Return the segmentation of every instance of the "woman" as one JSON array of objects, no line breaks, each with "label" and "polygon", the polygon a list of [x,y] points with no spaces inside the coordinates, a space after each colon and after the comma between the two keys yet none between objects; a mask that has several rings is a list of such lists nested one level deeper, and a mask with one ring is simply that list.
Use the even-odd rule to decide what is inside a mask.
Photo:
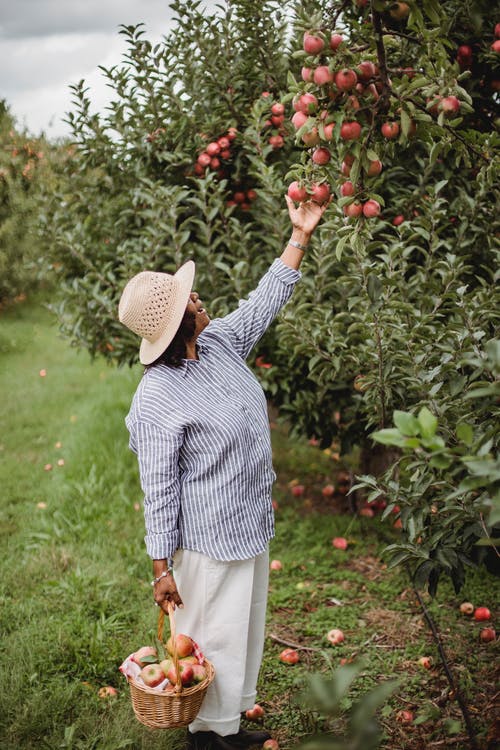
[{"label": "woman", "polygon": [[306,246],[328,204],[304,203],[297,208],[287,196],[287,204],[294,231],[280,258],[275,260],[256,288],[229,316],[211,321],[197,293],[191,291],[195,264],[189,260],[173,275],[142,271],[127,284],[119,304],[119,319],[142,338],[140,360],[147,368],[134,397],[126,422],[130,435],[130,447],[137,454],[144,497],[147,551],[153,561],[154,601],[167,612],[169,602],[175,606],[176,630],[191,635],[215,666],[216,674],[198,715],[189,728],[189,746],[196,749],[233,750],[264,743],[270,734],[240,729],[241,713],[254,705],[258,675],[263,652],[268,581],[268,541],[275,535],[271,491],[274,478],[266,401],[262,388],[244,361],[292,293]]}]

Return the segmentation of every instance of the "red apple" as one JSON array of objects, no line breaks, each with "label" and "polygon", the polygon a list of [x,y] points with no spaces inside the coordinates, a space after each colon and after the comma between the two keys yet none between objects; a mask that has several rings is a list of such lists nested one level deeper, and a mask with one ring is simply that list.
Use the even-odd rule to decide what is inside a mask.
[{"label": "red apple", "polygon": [[358,79],[355,71],[348,68],[344,68],[338,72],[335,76],[335,83],[337,87],[340,91],[350,91],[357,85]]},{"label": "red apple", "polygon": [[319,204],[322,204],[329,200],[330,194],[330,186],[326,183],[313,183],[311,190],[311,200]]},{"label": "red apple", "polygon": [[252,721],[256,721],[261,718],[262,718],[265,712],[262,706],[256,703],[252,709],[246,710],[245,715],[247,719]]},{"label": "red apple", "polygon": [[402,710],[397,713],[396,717],[398,721],[404,724],[408,724],[412,723],[414,719],[414,715],[412,711],[406,710]]},{"label": "red apple", "polygon": [[344,140],[350,141],[353,140],[357,140],[360,138],[362,130],[361,125],[356,121],[347,122],[343,122],[340,131],[340,137]]},{"label": "red apple", "polygon": [[359,515],[364,517],[368,517],[372,518],[375,514],[373,509],[372,508],[368,506],[363,506],[359,511]]},{"label": "red apple", "polygon": [[342,185],[340,189],[340,194],[341,192],[342,197],[349,197],[355,194],[355,187],[351,181],[347,181],[342,184]]},{"label": "red apple", "polygon": [[351,166],[345,159],[342,163],[341,168],[341,172],[343,176],[348,177],[350,176],[351,168]]},{"label": "red apple", "polygon": [[219,145],[222,150],[230,148],[231,143],[228,137],[222,136],[217,141]]},{"label": "red apple", "polygon": [[491,45],[491,50],[496,53],[500,53],[500,39],[496,39]]},{"label": "red apple", "polygon": [[303,485],[299,484],[298,485],[294,485],[291,489],[292,495],[296,497],[302,496],[304,494],[305,488]]},{"label": "red apple", "polygon": [[253,201],[257,199],[258,196],[256,191],[254,189],[250,189],[246,191],[246,196],[249,201]]},{"label": "red apple", "polygon": [[314,70],[313,77],[314,82],[319,86],[326,85],[333,82],[333,74],[330,70],[328,66],[319,66]]},{"label": "red apple", "polygon": [[490,610],[486,607],[479,607],[475,609],[474,614],[474,619],[477,621],[483,621],[488,620],[491,618],[491,614]]},{"label": "red apple", "polygon": [[496,640],[496,633],[494,629],[489,627],[487,628],[483,628],[480,632],[480,640],[485,643],[491,642]]},{"label": "red apple", "polygon": [[418,661],[419,665],[423,667],[425,669],[430,670],[432,666],[432,661],[430,657],[426,656],[421,656]]},{"label": "red apple", "polygon": [[233,195],[233,199],[236,203],[241,204],[245,202],[246,198],[246,194],[242,191],[236,191]]},{"label": "red apple", "polygon": [[380,174],[382,170],[383,166],[381,161],[379,160],[373,160],[375,161],[370,161],[368,170],[367,171],[367,175],[371,177],[372,176],[376,176]]},{"label": "red apple", "polygon": [[294,107],[296,111],[302,112],[306,114],[313,114],[316,112],[318,105],[318,100],[313,94],[305,93],[295,99],[294,100]]},{"label": "red apple", "polygon": [[316,148],[312,155],[312,160],[315,164],[322,165],[326,165],[330,161],[331,157],[330,151],[326,147]]},{"label": "red apple", "polygon": [[155,687],[165,680],[165,675],[160,665],[161,664],[154,664],[148,664],[141,670],[140,675],[145,685],[149,687]]},{"label": "red apple", "polygon": [[189,664],[194,665],[199,663],[198,658],[193,654],[190,655],[185,657],[183,657],[179,660],[180,662]]},{"label": "red apple", "polygon": [[470,602],[463,602],[460,606],[460,612],[463,614],[468,615],[472,615],[474,611],[474,605]]},{"label": "red apple", "polygon": [[291,121],[294,126],[297,130],[308,121],[308,116],[304,113],[300,111],[298,111],[292,116]]},{"label": "red apple", "polygon": [[341,537],[336,537],[332,539],[332,544],[334,548],[341,550],[345,550],[348,546],[348,542],[345,538]]},{"label": "red apple", "polygon": [[410,12],[410,8],[408,4],[404,2],[394,2],[390,7],[389,12],[391,17],[396,20],[403,20],[407,18]]},{"label": "red apple", "polygon": [[264,742],[263,747],[264,750],[279,750],[279,746],[278,742],[274,739],[269,739]]},{"label": "red apple", "polygon": [[396,138],[399,134],[400,128],[399,123],[395,122],[385,122],[381,127],[381,132],[384,137],[388,139],[392,139]]},{"label": "red apple", "polygon": [[330,45],[330,49],[336,51],[340,45],[343,41],[343,39],[342,35],[338,34],[332,34],[329,45]]},{"label": "red apple", "polygon": [[220,168],[221,164],[220,160],[216,157],[213,157],[210,161],[210,168],[216,171],[217,170]]},{"label": "red apple", "polygon": [[281,103],[277,102],[272,105],[271,109],[271,113],[274,115],[280,116],[284,115],[285,111],[285,106]]},{"label": "red apple", "polygon": [[270,569],[273,570],[277,570],[277,571],[281,570],[283,566],[280,560],[272,560],[270,564]]},{"label": "red apple", "polygon": [[238,134],[238,131],[236,127],[229,127],[227,133],[227,138],[231,141],[235,140]]},{"label": "red apple", "polygon": [[325,497],[331,497],[335,494],[335,489],[334,485],[330,484],[326,484],[322,489],[322,495]]},{"label": "red apple", "polygon": [[381,206],[376,200],[370,199],[363,204],[363,215],[367,218],[374,218],[380,215],[381,210]]},{"label": "red apple", "polygon": [[284,143],[284,138],[280,135],[274,135],[269,138],[269,143],[272,147],[275,150],[283,147]]},{"label": "red apple", "polygon": [[460,45],[457,50],[457,62],[461,68],[466,68],[471,66],[473,61],[473,52],[472,48],[468,45]]},{"label": "red apple", "polygon": [[[193,680],[194,676],[194,665],[179,661],[179,672],[181,680],[182,685],[187,686],[191,684]],[[173,685],[177,684],[177,676],[174,664],[173,663],[167,673],[167,677]]]},{"label": "red apple", "polygon": [[301,72],[301,77],[304,82],[311,82],[313,79],[313,69],[308,67],[302,67]]},{"label": "red apple", "polygon": [[208,144],[205,150],[211,157],[215,156],[220,153],[221,147],[217,140]]},{"label": "red apple", "polygon": [[149,663],[156,660],[158,657],[157,650],[153,647],[147,646],[142,647],[136,652],[131,657],[132,661],[142,667]]},{"label": "red apple", "polygon": [[360,216],[363,211],[363,206],[359,201],[355,201],[351,203],[344,206],[343,209],[344,214],[350,218],[356,218]]},{"label": "red apple", "polygon": [[452,117],[458,113],[460,109],[460,102],[458,98],[454,96],[449,96],[443,98],[440,103],[438,108],[448,117]]},{"label": "red apple", "polygon": [[207,677],[207,672],[206,667],[201,664],[197,663],[192,665],[193,675],[193,683],[197,684],[204,681]]},{"label": "red apple", "polygon": [[307,197],[307,193],[305,188],[300,186],[298,182],[294,180],[290,185],[288,189],[288,195],[293,201],[297,202],[301,202],[306,201]]},{"label": "red apple", "polygon": [[303,48],[308,54],[315,55],[319,54],[324,48],[325,44],[324,40],[320,37],[310,33],[306,32],[303,37]]},{"label": "red apple", "polygon": [[375,76],[376,72],[375,65],[370,61],[361,61],[356,68],[356,72],[359,80],[366,82]]},{"label": "red apple", "polygon": [[[183,634],[177,634],[176,636],[175,643],[178,657],[181,658],[189,655],[193,653],[193,642],[191,638],[187,635]],[[169,654],[173,656],[173,641],[171,635],[167,642],[166,647]]]},{"label": "red apple", "polygon": [[293,665],[299,661],[299,652],[292,648],[287,648],[281,652],[279,657],[282,662]]},{"label": "red apple", "polygon": [[110,686],[104,686],[99,689],[98,693],[98,697],[102,699],[104,699],[110,697],[114,697],[118,695],[118,692],[114,687]]},{"label": "red apple", "polygon": [[345,639],[344,632],[339,629],[335,628],[330,630],[327,634],[327,639],[331,645],[338,645],[342,643]]},{"label": "red apple", "polygon": [[319,144],[320,138],[319,132],[317,127],[313,127],[310,131],[305,132],[302,136],[302,140],[308,147],[312,147]]},{"label": "red apple", "polygon": [[335,122],[331,122],[324,125],[324,135],[326,140],[331,141],[333,138],[333,134],[335,126]]},{"label": "red apple", "polygon": [[225,160],[226,160],[230,159],[231,155],[231,153],[230,149],[223,149],[220,154],[221,158]]},{"label": "red apple", "polygon": [[202,152],[198,157],[197,159],[197,163],[202,167],[207,167],[210,163],[211,159],[210,155],[206,152]]},{"label": "red apple", "polygon": [[172,667],[173,663],[171,659],[165,659],[160,662],[160,666],[162,669],[165,676],[166,677],[168,676],[168,672]]},{"label": "red apple", "polygon": [[400,215],[402,214],[395,216],[393,220],[392,219],[392,224],[397,227],[398,226],[400,226],[405,220],[405,219],[404,215]]},{"label": "red apple", "polygon": [[496,38],[500,38],[500,22],[496,24],[494,30],[494,34]]}]

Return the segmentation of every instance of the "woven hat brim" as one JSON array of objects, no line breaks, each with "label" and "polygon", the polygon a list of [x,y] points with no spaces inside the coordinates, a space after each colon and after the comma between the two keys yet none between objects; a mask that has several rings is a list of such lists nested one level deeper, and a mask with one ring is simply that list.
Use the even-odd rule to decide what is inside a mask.
[{"label": "woven hat brim", "polygon": [[180,325],[188,303],[194,279],[195,271],[195,264],[191,259],[181,266],[174,275],[179,290],[173,305],[173,308],[166,328],[156,341],[152,343],[143,338],[140,345],[139,357],[141,364],[148,365],[155,361],[166,349],[173,339]]}]

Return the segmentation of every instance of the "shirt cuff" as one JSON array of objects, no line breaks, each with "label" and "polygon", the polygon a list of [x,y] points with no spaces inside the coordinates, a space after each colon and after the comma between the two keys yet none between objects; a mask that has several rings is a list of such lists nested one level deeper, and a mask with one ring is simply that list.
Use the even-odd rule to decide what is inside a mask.
[{"label": "shirt cuff", "polygon": [[146,549],[149,556],[154,560],[172,559],[178,547],[178,531],[173,532],[157,533],[150,533],[145,536]]},{"label": "shirt cuff", "polygon": [[270,267],[270,272],[286,285],[294,284],[301,279],[302,275],[300,271],[293,269],[284,263],[280,258],[276,258]]}]

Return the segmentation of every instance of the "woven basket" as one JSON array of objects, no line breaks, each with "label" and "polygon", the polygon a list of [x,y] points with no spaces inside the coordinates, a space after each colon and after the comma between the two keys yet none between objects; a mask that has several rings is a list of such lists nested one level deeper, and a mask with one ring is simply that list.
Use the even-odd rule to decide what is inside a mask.
[{"label": "woven basket", "polygon": [[[191,687],[183,688],[180,678],[179,669],[179,662],[175,642],[175,626],[173,616],[173,609],[169,606],[169,614],[170,628],[174,650],[172,657],[177,673],[177,683],[175,687],[175,692],[166,693],[140,684],[132,678],[128,678],[133,709],[136,717],[140,722],[148,727],[158,729],[177,728],[186,726],[194,720],[199,711],[207,690],[215,675],[215,670],[211,662],[205,659],[203,665],[208,673],[205,680]],[[158,639],[163,643],[164,612],[160,610],[158,624]]]}]

